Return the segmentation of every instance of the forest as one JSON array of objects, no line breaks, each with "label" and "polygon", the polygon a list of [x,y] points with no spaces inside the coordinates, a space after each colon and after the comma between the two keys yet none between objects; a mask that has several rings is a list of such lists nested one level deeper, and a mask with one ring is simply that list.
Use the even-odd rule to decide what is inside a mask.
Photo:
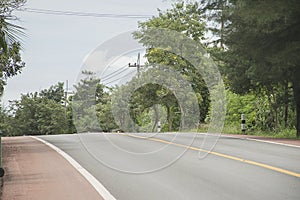
[{"label": "forest", "polygon": [[[138,29],[132,36],[146,48],[147,68],[140,76],[145,80],[153,79],[153,74],[157,74],[157,83],[164,72],[168,72],[164,66],[168,66],[181,74],[183,78],[191,83],[192,93],[180,89],[176,95],[170,89],[159,84],[152,83],[136,88],[139,78],[136,77],[126,84],[121,86],[106,86],[93,72],[85,71],[81,72],[84,78],[74,86],[75,90],[72,95],[68,95],[64,83],[60,82],[46,89],[32,93],[22,94],[20,100],[12,100],[7,107],[1,107],[0,128],[2,134],[6,136],[27,135],[70,134],[78,132],[109,132],[116,131],[155,132],[161,122],[161,132],[186,131],[207,131],[211,119],[214,100],[203,75],[195,70],[195,66],[181,55],[173,52],[183,51],[187,54],[191,54],[198,59],[204,59],[201,52],[189,52],[180,46],[167,49],[154,48],[155,44],[160,39],[152,40],[148,38],[148,31],[154,28],[161,28],[175,31],[200,44],[214,62],[221,74],[224,82],[226,99],[226,113],[223,133],[241,133],[241,113],[246,115],[247,134],[295,138],[300,137],[300,6],[299,0],[269,0],[262,1],[254,0],[201,0],[193,2],[175,1],[171,9],[165,10],[158,10],[158,15],[148,20],[139,22]],[[21,46],[14,34],[10,35],[11,41],[6,43],[7,33],[12,33],[22,34],[23,28],[13,25],[7,17],[14,10],[25,2],[16,0],[11,4],[0,4],[0,27],[1,50],[0,59],[0,95],[2,95],[6,80],[20,73],[25,66],[20,56]],[[178,81],[174,75],[169,71],[170,82],[177,82],[176,88],[183,88],[184,81]],[[128,105],[120,100],[133,89],[137,89],[129,98]],[[199,114],[195,114],[195,108],[199,109]]]}]

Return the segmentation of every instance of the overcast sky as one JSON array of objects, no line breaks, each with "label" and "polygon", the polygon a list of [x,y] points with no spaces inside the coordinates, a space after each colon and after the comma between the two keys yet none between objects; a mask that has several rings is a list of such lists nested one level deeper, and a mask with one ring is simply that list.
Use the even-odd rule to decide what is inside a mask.
[{"label": "overcast sky", "polygon": [[[23,12],[15,12],[15,15],[20,18],[21,22],[19,22],[22,26],[26,28],[26,38],[24,38],[24,50],[22,54],[22,59],[26,62],[26,66],[21,73],[9,80],[5,90],[2,102],[6,105],[8,100],[18,99],[21,93],[34,92],[48,87],[58,82],[64,82],[68,80],[70,85],[74,84],[81,70],[81,66],[85,57],[100,44],[121,33],[132,30],[137,29],[137,22],[147,20],[145,19],[111,18],[104,18],[52,15]],[[126,14],[153,15],[157,15],[157,8],[164,10],[171,7],[171,1],[159,0],[50,0],[28,0],[26,7],[31,8],[66,11],[86,12],[103,14],[107,13],[112,14]]]}]

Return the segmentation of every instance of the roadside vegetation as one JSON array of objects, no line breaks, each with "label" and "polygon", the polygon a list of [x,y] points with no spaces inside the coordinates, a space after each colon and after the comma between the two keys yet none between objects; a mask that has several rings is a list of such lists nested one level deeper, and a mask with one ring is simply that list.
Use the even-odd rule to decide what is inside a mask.
[{"label": "roadside vegetation", "polygon": [[[165,28],[177,31],[202,44],[217,65],[222,75],[226,87],[227,109],[224,133],[240,134],[241,114],[246,114],[247,134],[292,138],[300,137],[300,43],[300,3],[296,0],[287,1],[281,0],[274,1],[268,0],[263,1],[245,0],[203,0],[193,3],[175,2],[172,9],[164,11],[159,10],[158,16],[138,24],[139,28],[132,36],[145,46],[149,66],[155,65],[159,68],[164,65],[170,66],[178,71],[190,82],[195,93],[200,110],[198,130],[204,131],[208,128],[211,105],[210,93],[203,79],[193,66],[179,55],[172,54],[169,50],[152,48],[153,43],[147,39],[146,31],[152,28]],[[20,100],[11,101],[9,106],[1,109],[0,128],[4,135],[45,134],[59,134],[90,131],[102,131],[109,132],[121,128],[117,124],[127,127],[133,127],[132,122],[140,126],[139,131],[157,131],[158,121],[163,121],[161,128],[162,132],[177,131],[182,123],[181,116],[185,114],[181,110],[174,94],[168,89],[155,84],[148,84],[137,90],[130,99],[130,116],[132,121],[126,120],[123,109],[114,109],[116,103],[118,108],[122,108],[122,103],[113,98],[124,95],[134,86],[134,80],[125,85],[108,88],[91,72],[83,72],[83,79],[75,86],[76,90],[73,95],[66,98],[63,83],[58,83],[47,89],[33,93],[23,94]],[[17,74],[25,64],[19,59],[20,44],[16,42],[11,44],[1,43],[1,69],[0,74],[3,80]],[[189,128],[194,119],[187,119],[183,124]],[[16,60],[14,67],[6,61],[12,59]],[[8,20],[1,16],[1,27]],[[1,81],[1,87],[5,86],[5,81]],[[95,112],[97,117],[91,117]],[[7,33],[2,31],[1,36]],[[192,103],[187,100],[187,104]]]}]

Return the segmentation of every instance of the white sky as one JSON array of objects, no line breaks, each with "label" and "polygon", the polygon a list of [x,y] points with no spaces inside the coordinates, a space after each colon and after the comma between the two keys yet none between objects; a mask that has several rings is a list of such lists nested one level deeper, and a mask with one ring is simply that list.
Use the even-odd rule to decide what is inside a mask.
[{"label": "white sky", "polygon": [[[19,99],[21,93],[35,92],[48,87],[60,81],[61,82],[69,81],[69,85],[73,85],[80,71],[82,63],[87,54],[97,47],[98,45],[115,36],[126,31],[137,29],[137,22],[145,19],[98,18],[90,17],[64,16],[60,16],[30,13],[24,12],[15,12],[15,15],[21,19],[20,24],[25,27],[27,36],[24,40],[22,59],[26,62],[26,66],[20,74],[8,80],[8,84],[5,88],[4,94],[1,101],[6,105],[9,100]],[[28,0],[26,7],[33,8],[95,13],[128,14],[157,15],[157,8],[164,10],[171,7],[171,1],[159,0]]]}]

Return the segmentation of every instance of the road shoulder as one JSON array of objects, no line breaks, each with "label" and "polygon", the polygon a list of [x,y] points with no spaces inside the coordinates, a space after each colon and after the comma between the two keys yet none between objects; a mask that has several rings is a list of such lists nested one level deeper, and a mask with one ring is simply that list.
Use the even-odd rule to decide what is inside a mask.
[{"label": "road shoulder", "polygon": [[69,163],[65,159],[52,149],[44,144],[30,137],[14,137],[10,138],[2,138],[3,160],[3,166],[5,170],[5,176],[3,177],[2,200],[19,200],[23,199],[38,200],[42,199],[46,200],[55,199],[73,200],[80,199],[102,199],[97,192],[81,174]]}]

